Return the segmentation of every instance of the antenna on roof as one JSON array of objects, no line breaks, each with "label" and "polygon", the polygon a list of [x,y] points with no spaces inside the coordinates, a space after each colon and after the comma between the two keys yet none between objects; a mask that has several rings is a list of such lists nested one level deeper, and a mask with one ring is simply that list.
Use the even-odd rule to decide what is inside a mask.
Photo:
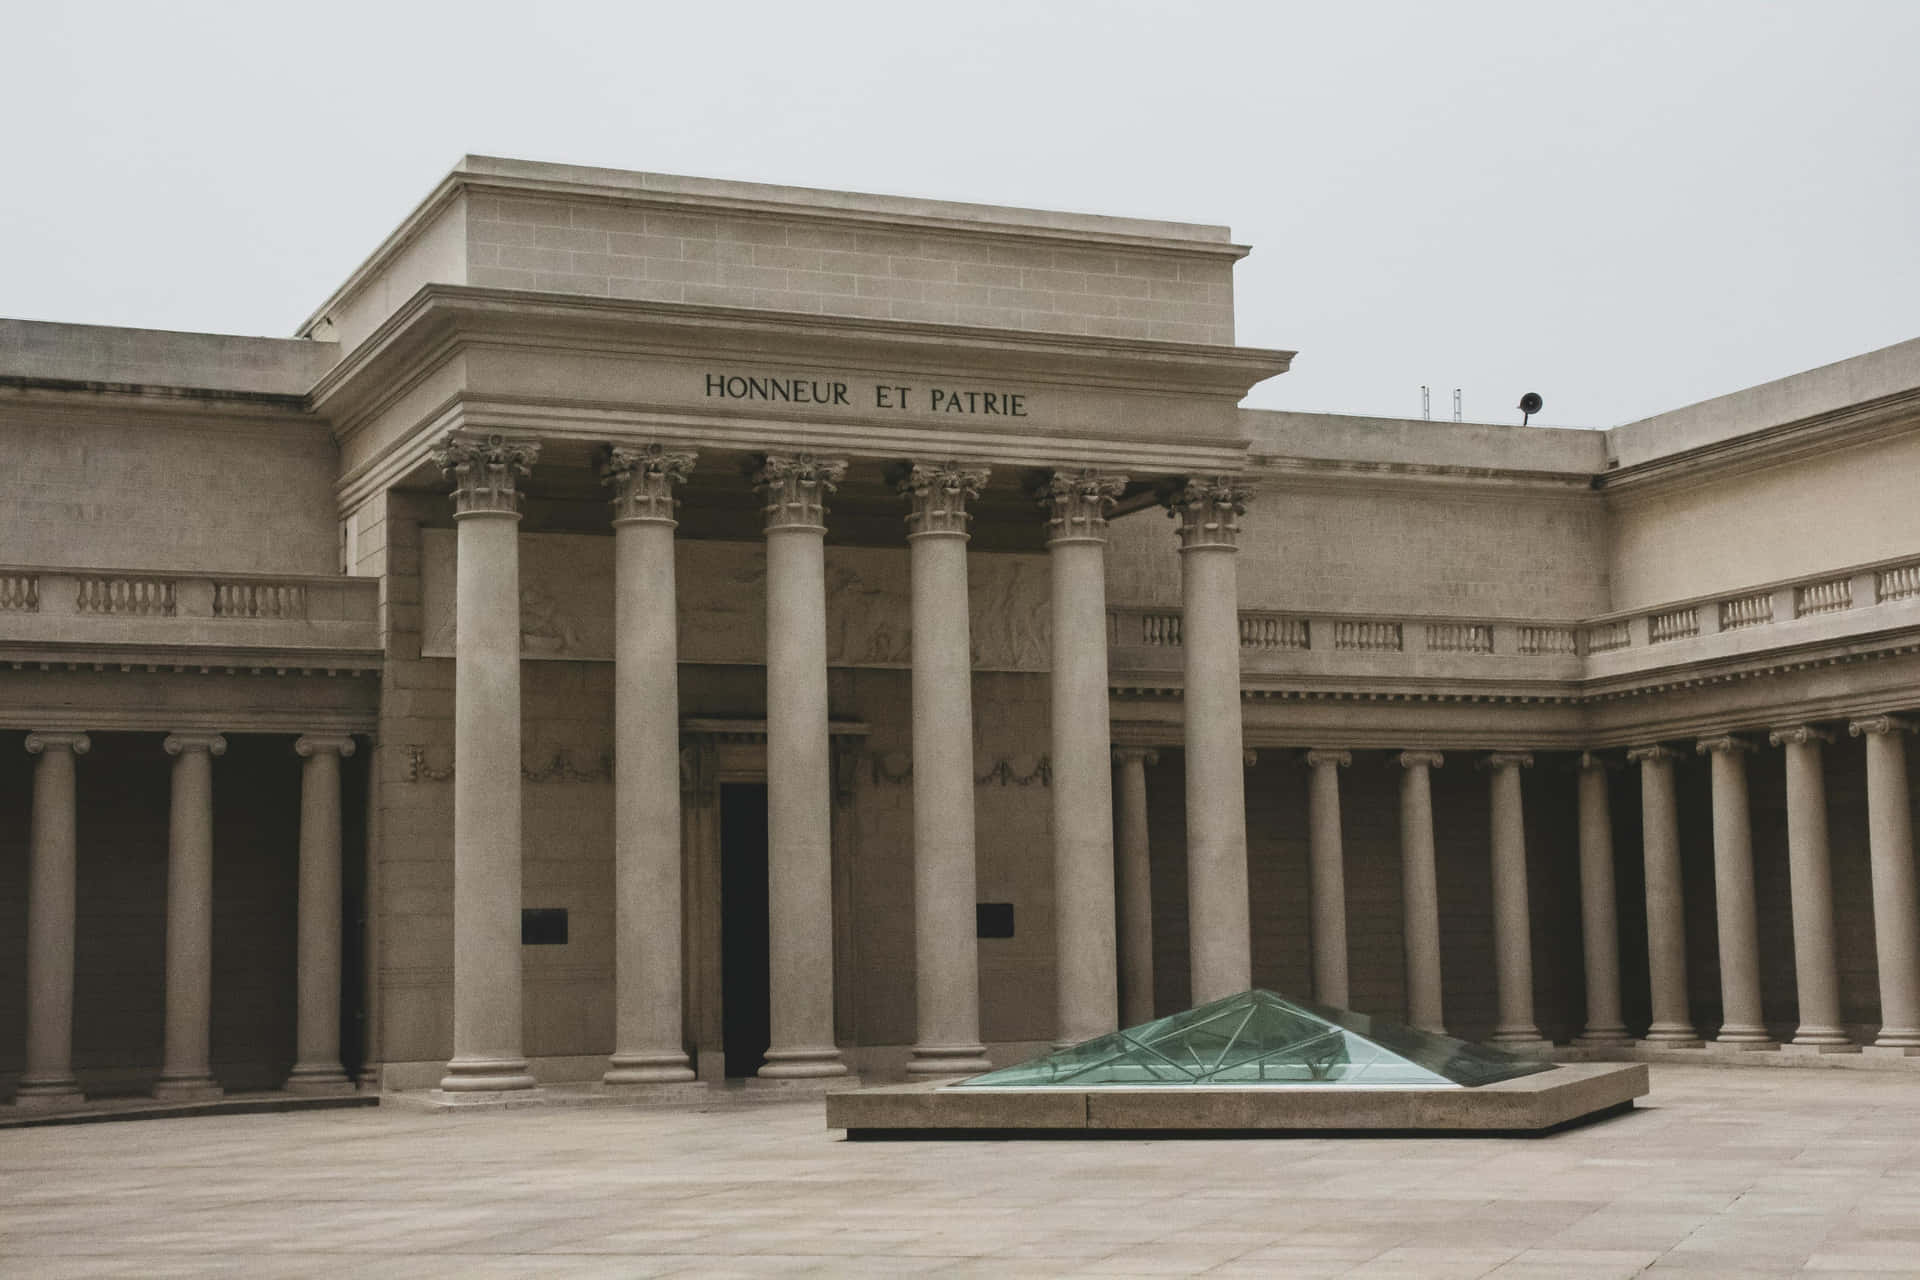
[{"label": "antenna on roof", "polygon": [[1420,387],[1421,393],[1422,415],[1424,420],[1431,420],[1430,399],[1430,388],[1424,384]]},{"label": "antenna on roof", "polygon": [[1453,421],[1462,422],[1462,392],[1460,388],[1455,388],[1453,392]]},{"label": "antenna on roof", "polygon": [[1518,406],[1523,411],[1523,426],[1528,424],[1530,416],[1541,411],[1543,407],[1543,399],[1538,393],[1528,392],[1523,395]]}]

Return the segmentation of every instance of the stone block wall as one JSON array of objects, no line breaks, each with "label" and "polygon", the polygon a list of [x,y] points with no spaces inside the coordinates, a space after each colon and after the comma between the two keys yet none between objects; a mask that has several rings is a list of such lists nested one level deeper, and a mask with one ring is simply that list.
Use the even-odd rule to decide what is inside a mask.
[{"label": "stone block wall", "polygon": [[1094,243],[1057,246],[929,229],[821,225],[814,219],[647,209],[603,201],[477,193],[467,198],[467,283],[487,287],[1061,333],[1216,344],[1233,342],[1232,258],[1169,253]]}]

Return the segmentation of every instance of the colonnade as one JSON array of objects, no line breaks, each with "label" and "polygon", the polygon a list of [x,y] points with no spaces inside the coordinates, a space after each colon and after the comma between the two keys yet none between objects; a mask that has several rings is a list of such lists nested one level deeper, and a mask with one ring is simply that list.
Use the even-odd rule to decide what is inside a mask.
[{"label": "colonnade", "polygon": [[[25,1065],[15,1102],[22,1107],[56,1110],[84,1101],[73,1067],[74,958],[76,945],[78,761],[92,747],[89,734],[68,729],[36,731],[26,736],[25,749],[35,757],[27,907],[27,995]],[[183,730],[166,736],[162,748],[171,759],[164,965],[164,1048],[153,1097],[170,1100],[205,1100],[222,1096],[211,1063],[213,895],[214,763],[228,748],[222,734]],[[297,909],[297,1059],[285,1088],[309,1094],[351,1090],[340,1054],[341,916],[341,760],[356,750],[351,736],[313,734],[299,737],[293,746],[303,761]]]},{"label": "colonnade", "polygon": [[[523,1089],[533,1083],[520,1048],[517,487],[538,456],[533,442],[454,436],[433,453],[452,482],[457,535],[454,1053],[440,1087],[450,1093]],[[681,1032],[680,907],[676,657],[673,644],[673,488],[696,464],[693,454],[657,446],[608,448],[602,477],[614,490],[616,541],[615,733],[617,1050],[604,1078],[613,1087],[692,1079]],[[846,474],[846,461],[794,453],[765,455],[751,478],[764,499],[767,558],[767,742],[772,1042],[759,1075],[774,1079],[827,1078],[848,1070],[834,1041],[825,573],[826,500]],[[930,1076],[983,1069],[977,965],[966,505],[990,480],[985,467],[922,460],[899,470],[911,564],[914,840],[917,1034],[908,1072]],[[1073,1044],[1117,1028],[1121,1013],[1115,902],[1136,900],[1146,862],[1139,844],[1125,896],[1116,888],[1105,597],[1107,517],[1127,478],[1084,468],[1054,472],[1034,494],[1047,520],[1052,612],[1051,745],[1059,1041]],[[1185,564],[1188,776],[1195,975],[1208,998],[1250,985],[1235,549],[1246,494],[1227,479],[1192,480],[1171,496]],[[1126,986],[1131,1008],[1150,998],[1137,979]]]}]

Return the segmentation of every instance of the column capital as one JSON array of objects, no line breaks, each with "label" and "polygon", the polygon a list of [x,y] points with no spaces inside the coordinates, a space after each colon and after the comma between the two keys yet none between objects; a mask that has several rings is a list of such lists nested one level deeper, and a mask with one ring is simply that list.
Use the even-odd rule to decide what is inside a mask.
[{"label": "column capital", "polygon": [[1352,761],[1351,753],[1345,749],[1308,749],[1304,754],[1303,761],[1308,767],[1317,768],[1322,766],[1341,767],[1350,766]]},{"label": "column capital", "polygon": [[1255,767],[1258,762],[1258,751],[1254,749],[1243,749],[1242,754],[1242,760],[1243,768],[1249,769]]},{"label": "column capital", "polygon": [[1755,744],[1744,738],[1728,734],[1700,738],[1696,743],[1697,754],[1706,755],[1749,752],[1755,750]]},{"label": "column capital", "polygon": [[1048,544],[1070,542],[1104,542],[1106,537],[1106,513],[1124,491],[1128,480],[1127,476],[1088,469],[1073,471],[1055,471],[1047,478],[1038,495],[1039,505],[1049,511]]},{"label": "column capital", "polygon": [[1769,740],[1772,746],[1793,745],[1803,745],[1834,742],[1833,733],[1805,724],[1774,729],[1769,732]]},{"label": "column capital", "polygon": [[1429,750],[1408,750],[1397,753],[1395,760],[1402,768],[1426,767],[1424,768],[1438,768],[1444,765],[1445,758],[1442,752]]},{"label": "column capital", "polygon": [[1682,753],[1661,743],[1654,743],[1648,745],[1629,748],[1626,753],[1627,760],[1632,763],[1667,763],[1681,758]]},{"label": "column capital", "polygon": [[528,474],[538,454],[540,445],[531,441],[510,440],[498,433],[482,437],[451,433],[430,451],[431,460],[451,481],[456,518],[477,514],[518,515],[518,479]]},{"label": "column capital", "polygon": [[1521,768],[1532,767],[1534,760],[1533,752],[1507,750],[1489,752],[1479,763],[1479,767],[1483,769],[1496,770],[1506,768]]},{"label": "column capital", "polygon": [[971,516],[966,509],[967,500],[976,497],[987,483],[990,471],[983,467],[966,467],[954,460],[938,463],[915,462],[906,467],[895,483],[896,490],[909,499],[910,509],[906,519],[910,537],[943,536],[966,537]]},{"label": "column capital", "polygon": [[1190,479],[1167,498],[1169,514],[1180,521],[1178,532],[1182,551],[1204,548],[1237,549],[1239,529],[1237,517],[1245,513],[1250,492],[1229,475]]},{"label": "column capital", "polygon": [[1582,751],[1575,763],[1576,771],[1603,771],[1621,768],[1620,762],[1608,756],[1592,751]]},{"label": "column capital", "polygon": [[765,496],[765,531],[770,532],[783,529],[812,529],[824,531],[826,514],[825,497],[835,491],[848,466],[846,460],[821,458],[809,453],[763,455],[753,467],[752,482]]},{"label": "column capital", "polygon": [[678,504],[673,494],[673,487],[684,482],[696,464],[697,454],[691,450],[671,450],[655,441],[639,447],[608,445],[602,455],[599,471],[602,482],[615,491],[610,503],[615,524],[631,521],[675,525],[674,513]]},{"label": "column capital", "polygon": [[301,735],[293,745],[294,752],[303,758],[308,758],[319,752],[331,751],[336,752],[343,758],[352,756],[355,752],[357,744],[351,735]]},{"label": "column capital", "polygon": [[1882,714],[1877,716],[1865,717],[1850,721],[1848,728],[1849,735],[1855,737],[1866,735],[1883,735],[1913,731],[1916,727],[1914,720],[1888,714]]},{"label": "column capital", "polygon": [[1158,765],[1159,757],[1156,749],[1144,747],[1121,746],[1112,749],[1112,756],[1115,763],[1120,764],[1138,763],[1144,766]]},{"label": "column capital", "polygon": [[45,751],[69,751],[77,756],[89,752],[91,744],[90,737],[83,731],[33,731],[27,735],[24,745],[28,754],[38,755]]},{"label": "column capital", "polygon": [[192,752],[205,752],[212,756],[217,757],[224,754],[227,748],[227,738],[217,733],[195,732],[180,732],[167,735],[163,742],[163,749],[169,755],[176,756]]}]

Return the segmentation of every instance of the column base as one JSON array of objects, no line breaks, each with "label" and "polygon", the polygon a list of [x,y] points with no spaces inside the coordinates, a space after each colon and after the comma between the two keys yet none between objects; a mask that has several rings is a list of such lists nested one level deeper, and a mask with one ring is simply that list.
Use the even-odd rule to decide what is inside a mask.
[{"label": "column base", "polygon": [[1623,1024],[1599,1027],[1589,1027],[1572,1040],[1573,1047],[1586,1048],[1601,1048],[1626,1047],[1632,1045],[1632,1038]]},{"label": "column base", "polygon": [[1530,1057],[1548,1057],[1553,1049],[1552,1043],[1541,1036],[1536,1029],[1529,1028],[1524,1030],[1512,1029],[1496,1031],[1488,1041],[1490,1045],[1513,1054]]},{"label": "column base", "polygon": [[1888,1044],[1876,1043],[1861,1048],[1862,1055],[1870,1058],[1889,1059],[1912,1057],[1920,1057],[1920,1044],[1906,1044],[1900,1043]]},{"label": "column base", "polygon": [[1920,1029],[1905,1027],[1883,1027],[1872,1042],[1873,1047],[1920,1050]]},{"label": "column base", "polygon": [[495,1092],[533,1089],[537,1085],[524,1058],[469,1058],[454,1058],[448,1063],[447,1074],[439,1083],[439,1091],[446,1093]]},{"label": "column base", "polygon": [[992,1065],[985,1055],[985,1045],[976,1043],[959,1045],[916,1045],[905,1069],[909,1076],[931,1076],[970,1075],[992,1070]]},{"label": "column base", "polygon": [[57,1110],[79,1106],[85,1102],[85,1096],[72,1077],[21,1080],[13,1105],[24,1110]]},{"label": "column base", "polygon": [[1846,1037],[1844,1032],[1830,1029],[1816,1029],[1810,1032],[1804,1031],[1796,1035],[1792,1042],[1782,1046],[1782,1053],[1798,1056],[1859,1053],[1863,1048]]},{"label": "column base", "polygon": [[811,1079],[844,1076],[849,1073],[837,1047],[820,1048],[768,1049],[766,1061],[757,1074],[760,1079]]},{"label": "column base", "polygon": [[355,1087],[338,1062],[329,1064],[295,1064],[283,1088],[290,1093],[316,1096],[354,1093]]},{"label": "column base", "polygon": [[609,1057],[610,1067],[601,1078],[605,1086],[637,1086],[687,1083],[697,1079],[686,1054],[676,1050],[646,1052],[616,1053]]},{"label": "column base", "polygon": [[154,1085],[151,1096],[157,1100],[176,1101],[201,1101],[214,1100],[224,1096],[224,1089],[209,1075],[182,1076],[170,1077],[163,1075]]},{"label": "column base", "polygon": [[1705,1043],[1693,1026],[1682,1023],[1656,1023],[1652,1024],[1638,1043],[1648,1047],[1683,1048],[1699,1048]]}]

